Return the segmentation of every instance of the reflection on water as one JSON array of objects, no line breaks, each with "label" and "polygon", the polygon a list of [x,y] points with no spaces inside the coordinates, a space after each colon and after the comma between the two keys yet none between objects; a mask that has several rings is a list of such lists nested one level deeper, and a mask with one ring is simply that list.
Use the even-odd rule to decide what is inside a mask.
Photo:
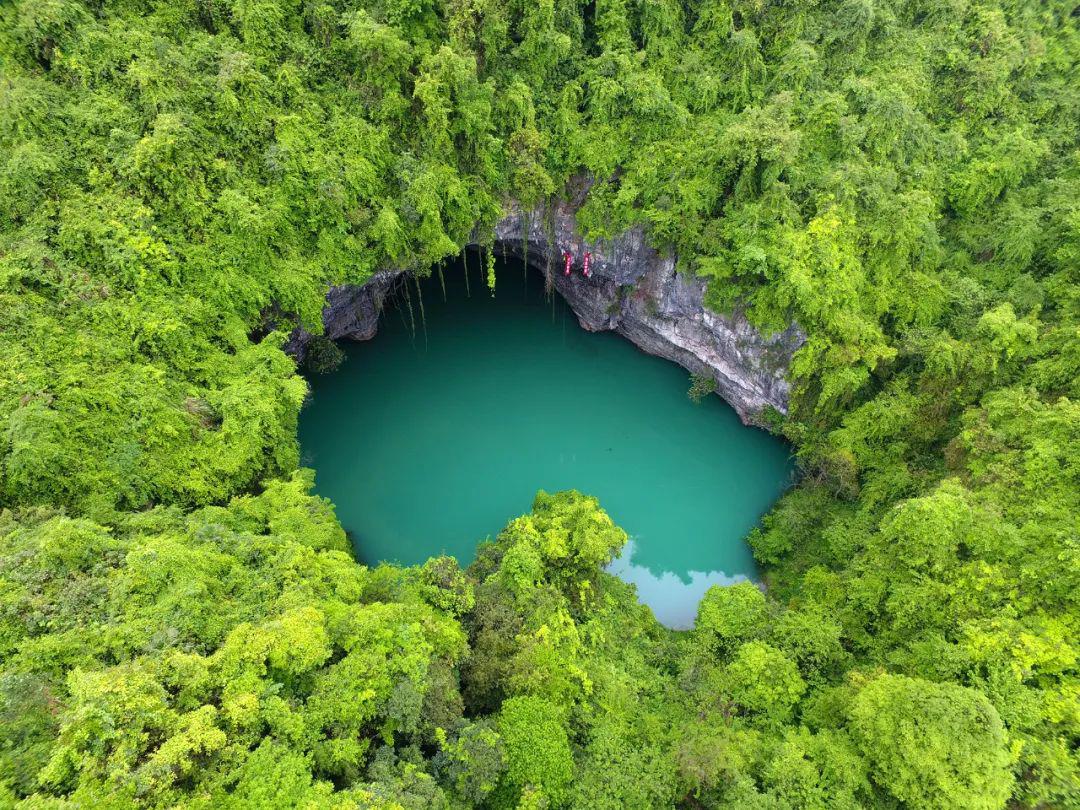
[{"label": "reflection on water", "polygon": [[681,574],[670,571],[655,573],[645,566],[634,564],[635,544],[632,538],[624,547],[620,556],[611,562],[606,570],[623,580],[636,586],[639,603],[649,605],[657,619],[663,624],[674,629],[686,629],[693,626],[697,612],[697,605],[704,594],[712,585],[730,585],[749,579],[743,574],[729,575],[721,571],[704,572],[691,570]]}]

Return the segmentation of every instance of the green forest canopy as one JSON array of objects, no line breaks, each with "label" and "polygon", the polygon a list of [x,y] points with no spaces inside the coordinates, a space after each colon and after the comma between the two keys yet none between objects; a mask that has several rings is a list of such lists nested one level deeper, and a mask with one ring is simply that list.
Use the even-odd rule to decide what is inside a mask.
[{"label": "green forest canopy", "polygon": [[[1080,38],[1076,0],[817,0],[594,0],[10,0],[0,7],[0,512],[0,803],[36,807],[529,807],[991,808],[1080,806]],[[582,173],[596,179],[578,221],[594,237],[639,225],[688,272],[708,278],[710,307],[742,310],[766,333],[798,321],[809,338],[792,365],[792,412],[777,426],[795,445],[805,477],[749,538],[770,586],[711,589],[690,633],[662,629],[626,585],[599,570],[626,539],[592,499],[572,492],[538,496],[532,513],[512,521],[466,571],[445,557],[411,569],[355,564],[330,505],[311,495],[311,473],[297,469],[296,421],[307,387],[281,345],[296,323],[317,332],[326,285],[362,282],[380,267],[423,273],[493,226],[508,198],[543,206]]]}]

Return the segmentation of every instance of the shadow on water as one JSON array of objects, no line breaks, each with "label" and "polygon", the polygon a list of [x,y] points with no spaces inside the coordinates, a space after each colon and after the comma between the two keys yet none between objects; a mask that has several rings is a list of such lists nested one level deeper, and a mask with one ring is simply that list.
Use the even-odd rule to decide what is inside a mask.
[{"label": "shadow on water", "polygon": [[691,625],[699,599],[708,586],[758,577],[744,537],[791,481],[792,469],[786,444],[762,431],[742,426],[733,410],[715,396],[695,405],[687,398],[688,374],[674,364],[646,355],[615,334],[584,332],[562,299],[545,295],[543,275],[516,262],[498,263],[496,296],[488,294],[480,262],[472,255],[468,290],[460,262],[444,267],[445,298],[437,274],[398,298],[382,315],[379,334],[369,343],[343,343],[347,358],[337,372],[312,379],[312,398],[301,414],[300,437],[304,463],[317,469],[317,491],[332,500],[362,562],[394,561],[411,565],[445,552],[468,564],[479,541],[496,533],[510,519],[529,510],[535,491],[574,488],[593,495],[633,540],[609,570],[637,586],[640,598],[670,627]]}]

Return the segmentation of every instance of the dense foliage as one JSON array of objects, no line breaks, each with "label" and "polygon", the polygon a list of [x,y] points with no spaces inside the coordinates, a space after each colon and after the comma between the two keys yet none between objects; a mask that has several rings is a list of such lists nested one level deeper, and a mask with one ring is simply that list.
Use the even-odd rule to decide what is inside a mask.
[{"label": "dense foliage", "polygon": [[[1080,806],[1080,36],[1074,0],[593,0],[9,0],[0,6],[0,502],[0,804],[40,807],[849,807],[976,808]],[[771,587],[713,588],[691,632],[666,631],[602,565],[626,540],[593,500],[574,493],[538,496],[533,513],[511,522],[466,571],[444,557],[412,569],[357,566],[332,511],[297,468],[296,421],[307,387],[281,346],[295,322],[317,331],[326,284],[363,281],[381,266],[427,269],[491,228],[507,197],[542,206],[583,173],[595,180],[578,220],[597,237],[642,223],[658,247],[677,251],[681,271],[706,276],[714,309],[740,308],[765,331],[798,321],[809,338],[793,364],[793,410],[776,424],[795,445],[805,477],[750,537]]]}]

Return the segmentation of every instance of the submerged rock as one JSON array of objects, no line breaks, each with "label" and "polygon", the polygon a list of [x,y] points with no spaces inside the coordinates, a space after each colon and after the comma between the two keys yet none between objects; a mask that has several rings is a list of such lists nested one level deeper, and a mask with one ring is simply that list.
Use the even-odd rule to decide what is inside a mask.
[{"label": "submerged rock", "polygon": [[[796,325],[774,336],[764,336],[740,314],[722,315],[708,310],[703,303],[706,281],[676,272],[674,258],[660,254],[648,245],[642,227],[633,228],[612,240],[586,241],[576,228],[577,201],[560,201],[551,211],[533,211],[527,216],[515,205],[495,227],[495,248],[540,268],[573,310],[584,329],[592,331],[615,330],[646,352],[674,361],[693,373],[714,380],[717,393],[735,409],[744,423],[762,424],[763,414],[769,407],[786,414],[790,388],[786,376],[793,355],[806,338]],[[323,313],[325,335],[332,339],[369,340],[375,335],[383,302],[403,275],[401,271],[381,271],[363,286],[331,287]],[[310,336],[298,328],[285,349],[301,360]],[[575,268],[569,278],[563,275],[563,252],[572,254]],[[591,252],[591,278],[584,278],[581,266],[585,251]]]}]

